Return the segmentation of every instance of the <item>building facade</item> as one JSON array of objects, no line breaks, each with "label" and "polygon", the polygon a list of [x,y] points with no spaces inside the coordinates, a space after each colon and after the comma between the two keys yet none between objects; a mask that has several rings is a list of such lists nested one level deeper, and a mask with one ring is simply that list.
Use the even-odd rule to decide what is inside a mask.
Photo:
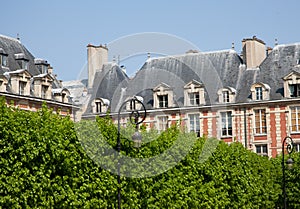
[{"label": "building facade", "polygon": [[[273,157],[280,153],[283,139],[287,136],[291,136],[296,144],[296,150],[299,151],[300,143],[300,43],[277,45],[272,49],[266,47],[264,42],[255,37],[242,39],[242,53],[238,54],[233,48],[227,50],[208,52],[199,52],[191,50],[184,54],[180,55],[155,58],[149,58],[133,78],[129,78],[123,70],[117,63],[107,61],[108,49],[104,46],[98,46],[88,45],[88,90],[89,99],[81,119],[91,119],[98,115],[103,116],[109,111],[113,118],[124,100],[135,97],[144,103],[147,109],[147,117],[144,123],[148,129],[155,128],[162,131],[174,123],[179,123],[189,131],[194,132],[199,136],[215,137],[228,143],[235,142],[240,142],[248,149],[258,154]],[[128,118],[125,112],[120,122],[126,123]],[[126,106],[128,112],[132,109],[133,105],[130,104]]]},{"label": "building facade", "polygon": [[48,107],[62,115],[69,115],[73,117],[72,113],[78,109],[78,108],[72,105],[72,103],[69,90],[63,87],[61,83],[53,72],[53,70],[49,63],[45,60],[36,58],[29,52],[19,39],[9,37],[0,35],[0,96],[5,97],[6,103],[27,111],[36,111],[41,108],[43,103],[46,103]]}]

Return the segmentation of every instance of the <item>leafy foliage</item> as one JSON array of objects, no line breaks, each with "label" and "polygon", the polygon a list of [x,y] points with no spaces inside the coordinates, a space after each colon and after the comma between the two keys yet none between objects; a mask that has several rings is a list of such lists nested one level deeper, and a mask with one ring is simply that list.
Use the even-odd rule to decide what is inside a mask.
[{"label": "leafy foliage", "polygon": [[[142,159],[152,158],[165,152],[174,146],[182,147],[186,144],[186,149],[179,149],[164,158],[171,163],[174,158],[179,159],[173,167],[158,175],[137,178],[121,177],[121,185],[117,184],[117,176],[97,165],[96,160],[99,155],[107,150],[98,146],[98,136],[92,128],[93,121],[83,121],[75,126],[70,119],[53,113],[44,106],[39,112],[27,112],[11,107],[7,107],[2,99],[0,106],[0,208],[117,208],[117,189],[120,185],[122,198],[122,208],[275,208],[281,205],[281,181],[282,177],[281,166],[281,158],[271,159],[259,156],[247,150],[240,143],[233,143],[229,145],[215,139],[197,138],[193,133],[183,133],[176,125],[161,134],[154,130],[149,131],[141,130],[144,141],[142,147],[138,150],[132,147],[132,142],[128,139],[135,129],[128,124],[127,129],[122,129],[121,142],[122,154],[133,158]],[[295,163],[293,170],[287,172],[287,185],[289,208],[299,208],[299,201],[300,183],[299,154],[295,153],[292,157]],[[109,118],[97,118],[97,124],[103,140],[116,149],[118,129]],[[77,139],[76,126],[83,127],[84,144]],[[210,147],[213,143],[218,143],[217,149],[213,150],[214,146]],[[188,150],[184,158],[177,158]],[[135,172],[141,172],[138,168]]]}]

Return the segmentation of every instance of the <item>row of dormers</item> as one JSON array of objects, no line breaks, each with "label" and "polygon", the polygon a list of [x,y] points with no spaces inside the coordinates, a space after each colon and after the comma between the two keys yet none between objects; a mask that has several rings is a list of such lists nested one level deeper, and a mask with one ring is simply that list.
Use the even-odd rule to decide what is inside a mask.
[{"label": "row of dormers", "polygon": [[7,92],[20,95],[27,96],[32,96],[40,98],[49,100],[53,99],[58,102],[69,103],[70,92],[65,88],[57,88],[53,89],[52,87],[53,79],[51,75],[47,73],[40,74],[33,77],[26,69],[20,69],[15,71],[6,72],[2,75],[0,75],[0,92]]},{"label": "row of dormers", "polygon": [[[184,86],[184,106],[200,106],[206,104],[205,97],[205,87],[200,81],[192,80]],[[161,83],[153,89],[153,108],[157,109],[164,108],[175,107],[173,99],[174,95],[173,90],[170,86],[165,83]],[[283,76],[284,86],[284,97],[287,98],[300,97],[300,72],[293,71],[284,77]],[[269,85],[261,82],[256,83],[252,84],[250,89],[252,101],[257,101],[270,100],[270,91],[271,89]],[[229,86],[221,88],[217,91],[218,97],[218,103],[235,103],[236,94],[237,92],[235,88]],[[93,113],[101,113],[107,111],[110,103],[108,99],[102,98],[96,98],[92,104],[92,109]],[[140,109],[133,104],[129,104],[125,106],[127,110]],[[134,96],[139,98],[142,100],[141,96]]]}]

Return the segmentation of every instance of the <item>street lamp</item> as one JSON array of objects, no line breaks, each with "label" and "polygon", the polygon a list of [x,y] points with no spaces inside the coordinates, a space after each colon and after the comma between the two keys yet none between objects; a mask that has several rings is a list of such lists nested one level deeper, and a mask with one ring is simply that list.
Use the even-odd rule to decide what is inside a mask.
[{"label": "street lamp", "polygon": [[[285,147],[289,155],[293,152],[293,141],[291,137],[287,136],[288,137],[285,137],[282,143],[282,165],[283,181],[282,186],[283,184],[283,203],[284,209],[287,209],[287,202],[286,191],[285,168],[285,164],[284,157],[285,151],[284,149]],[[288,169],[291,169],[293,164],[293,161],[290,157],[286,162]]]},{"label": "street lamp", "polygon": [[[123,102],[118,111],[118,125],[117,146],[117,150],[119,154],[121,150],[120,131],[120,117],[121,111],[124,107],[125,105],[129,103],[130,105],[131,112],[129,116],[130,120],[130,124],[131,123],[136,126],[135,127],[135,132],[132,136],[132,139],[134,143],[134,147],[139,148],[141,145],[142,137],[138,130],[138,125],[142,123],[145,120],[146,116],[146,109],[142,101],[136,97],[132,97],[134,98],[129,99],[124,102]],[[117,169],[118,175],[117,179],[118,183],[118,209],[122,208],[121,207],[121,192],[120,165],[120,160],[118,160],[118,167]],[[138,107],[142,107],[140,109],[136,108]]]}]

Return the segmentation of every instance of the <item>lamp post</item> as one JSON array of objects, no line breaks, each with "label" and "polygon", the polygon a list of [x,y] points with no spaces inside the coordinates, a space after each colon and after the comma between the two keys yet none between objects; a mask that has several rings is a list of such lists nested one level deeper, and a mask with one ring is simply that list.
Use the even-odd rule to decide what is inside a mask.
[{"label": "lamp post", "polygon": [[[290,154],[293,152],[293,141],[291,137],[287,136],[288,137],[285,137],[282,143],[282,166],[283,180],[282,184],[283,196],[283,203],[284,209],[287,209],[287,202],[286,191],[285,166],[285,161],[284,159],[285,151],[284,149],[285,147],[289,155]],[[293,161],[290,157],[286,162],[286,165],[287,163],[289,170],[292,167]]]},{"label": "lamp post", "polygon": [[[131,112],[129,116],[130,116],[130,123],[131,123],[136,126],[135,127],[135,132],[132,137],[132,139],[134,143],[134,147],[139,148],[141,145],[142,136],[141,135],[138,131],[138,125],[142,123],[145,120],[146,116],[146,109],[142,101],[136,98],[136,97],[132,97],[134,98],[129,99],[124,102],[123,102],[118,111],[118,125],[117,146],[117,151],[119,154],[121,150],[120,131],[120,118],[121,112],[125,105],[129,103],[130,103]],[[121,190],[120,183],[121,185],[120,173],[120,169],[121,165],[120,164],[120,160],[118,160],[117,170],[118,174],[117,180],[118,184],[118,209],[121,209]],[[141,107],[140,110],[136,107]],[[137,103],[141,105],[137,105],[137,104]]]}]

